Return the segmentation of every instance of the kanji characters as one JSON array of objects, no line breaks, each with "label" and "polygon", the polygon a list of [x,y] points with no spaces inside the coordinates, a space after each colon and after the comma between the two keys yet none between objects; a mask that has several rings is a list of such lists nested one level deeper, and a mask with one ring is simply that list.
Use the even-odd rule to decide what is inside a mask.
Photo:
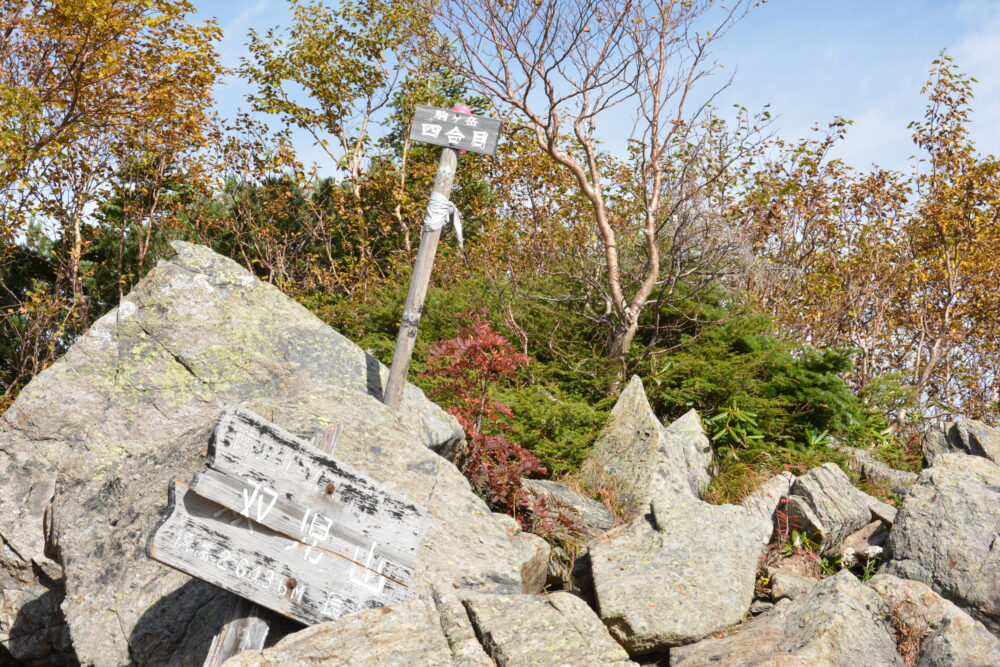
[{"label": "kanji characters", "polygon": [[473,131],[472,136],[472,147],[477,148],[485,148],[489,136],[488,132],[484,131]]}]

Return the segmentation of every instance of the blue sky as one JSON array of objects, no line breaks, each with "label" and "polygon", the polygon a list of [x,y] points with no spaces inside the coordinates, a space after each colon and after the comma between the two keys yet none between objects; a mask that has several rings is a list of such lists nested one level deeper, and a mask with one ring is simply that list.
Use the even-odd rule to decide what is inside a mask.
[{"label": "blue sky", "polygon": [[[773,0],[755,10],[720,42],[715,57],[736,80],[719,99],[720,107],[738,103],[755,110],[768,103],[779,118],[772,129],[787,140],[806,136],[813,124],[825,124],[838,114],[855,122],[839,152],[840,157],[861,168],[873,163],[902,170],[914,151],[907,124],[921,117],[925,103],[919,92],[931,63],[941,49],[946,47],[961,69],[977,78],[973,134],[981,151],[1000,154],[1000,0]],[[288,24],[287,0],[194,0],[199,18],[216,17],[226,36],[219,48],[225,63],[234,67],[245,52],[247,30]],[[217,92],[218,106],[226,114],[241,105],[245,85],[233,80]],[[304,137],[298,147],[303,156],[319,159],[320,154]]]}]

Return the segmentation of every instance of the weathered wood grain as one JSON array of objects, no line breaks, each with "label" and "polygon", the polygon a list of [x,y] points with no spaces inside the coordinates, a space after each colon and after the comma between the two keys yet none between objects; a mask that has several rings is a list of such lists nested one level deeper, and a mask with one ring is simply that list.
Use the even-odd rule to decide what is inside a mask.
[{"label": "weathered wood grain", "polygon": [[275,488],[280,482],[250,484],[209,469],[195,477],[190,488],[199,495],[251,519],[253,523],[265,526],[304,545],[335,554],[363,565],[365,560],[371,552],[370,560],[376,563],[380,574],[404,585],[412,578],[414,568],[401,562],[412,562],[412,554],[396,549],[390,544],[380,544],[356,531],[337,524],[336,509],[319,512],[284,498]]},{"label": "weathered wood grain", "polygon": [[412,593],[402,585],[376,573],[377,566],[369,559],[367,568],[328,550],[304,544],[271,530],[198,495],[184,485],[172,482],[168,490],[168,512],[146,546],[150,557],[306,624],[325,622],[367,608],[401,604],[412,597]]},{"label": "weathered wood grain", "polygon": [[309,544],[315,541],[355,560],[360,556],[389,561],[396,572],[413,571],[416,561],[416,553],[429,521],[427,510],[343,463],[326,456],[311,445],[247,410],[230,407],[219,417],[209,449],[210,471],[200,474],[193,484],[198,492],[258,522]]},{"label": "weathered wood grain", "polygon": [[242,598],[236,598],[222,629],[215,636],[202,667],[214,667],[222,665],[227,659],[243,651],[250,650],[259,650],[264,647],[269,628],[265,614],[269,613],[261,606]]},{"label": "weathered wood grain", "polygon": [[[243,598],[235,598],[223,627],[214,638],[202,667],[219,667],[229,658],[243,651],[263,649],[269,632],[269,627],[266,617],[267,611],[262,607]],[[336,423],[314,437],[310,444],[326,455],[333,455],[342,433],[342,425]]]}]

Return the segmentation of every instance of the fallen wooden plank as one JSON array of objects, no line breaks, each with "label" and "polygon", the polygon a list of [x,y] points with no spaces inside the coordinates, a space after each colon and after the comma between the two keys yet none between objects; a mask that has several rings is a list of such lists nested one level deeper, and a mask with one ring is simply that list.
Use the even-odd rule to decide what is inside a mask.
[{"label": "fallen wooden plank", "polygon": [[306,624],[326,622],[363,609],[405,603],[413,594],[399,583],[377,574],[377,566],[370,558],[357,563],[331,551],[298,541],[271,530],[198,495],[180,483],[172,482],[168,490],[168,513],[154,532],[147,546],[147,553],[150,557]]},{"label": "fallen wooden plank", "polygon": [[[266,617],[269,612],[264,608],[243,598],[236,597],[233,602],[226,620],[222,628],[215,636],[202,667],[219,667],[228,659],[243,651],[260,650],[264,648],[270,628]],[[332,456],[342,433],[342,426],[338,424],[331,426],[316,436],[310,444],[323,453]]]},{"label": "fallen wooden plank", "polygon": [[262,607],[243,598],[236,598],[222,629],[215,636],[202,667],[214,667],[222,665],[227,659],[243,651],[250,650],[259,650],[264,648],[269,627],[265,616],[268,612]]},{"label": "fallen wooden plank", "polygon": [[[218,419],[209,448],[209,467],[243,486],[223,483],[219,475],[204,474],[195,481],[195,485],[220,503],[258,522],[308,542],[315,540],[330,542],[340,552],[342,544],[350,545],[349,557],[374,552],[376,558],[389,560],[395,567],[412,572],[416,563],[416,553],[429,521],[427,510],[349,466],[325,455],[311,445],[247,410],[230,407]],[[297,522],[300,527],[298,531],[291,530]]]}]

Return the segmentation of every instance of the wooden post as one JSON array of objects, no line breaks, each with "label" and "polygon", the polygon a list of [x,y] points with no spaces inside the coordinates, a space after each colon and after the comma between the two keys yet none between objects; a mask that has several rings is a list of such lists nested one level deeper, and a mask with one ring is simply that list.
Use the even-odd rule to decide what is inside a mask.
[{"label": "wooden post", "polygon": [[[389,377],[384,393],[384,403],[391,409],[395,410],[399,407],[418,331],[420,318],[428,287],[437,247],[442,229],[429,230],[425,224],[422,234],[403,313],[402,321],[396,343]],[[457,150],[443,146],[433,190],[448,200],[451,191],[457,166]]]},{"label": "wooden post", "polygon": [[219,667],[229,658],[241,652],[249,650],[263,650],[269,630],[267,618],[269,611],[243,598],[237,598],[231,606],[228,616],[222,629],[214,638],[204,663],[204,667]]}]

